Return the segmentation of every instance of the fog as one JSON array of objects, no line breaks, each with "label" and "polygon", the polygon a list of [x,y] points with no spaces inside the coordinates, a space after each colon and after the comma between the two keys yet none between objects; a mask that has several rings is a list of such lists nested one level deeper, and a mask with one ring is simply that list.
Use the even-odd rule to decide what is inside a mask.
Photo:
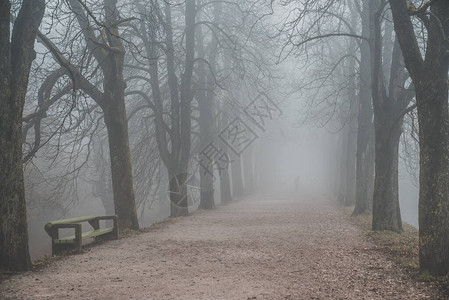
[{"label": "fog", "polygon": [[[308,99],[299,98],[294,94],[282,99],[277,99],[282,115],[268,124],[263,131],[252,124],[251,128],[257,133],[257,138],[250,146],[252,157],[252,171],[255,177],[256,185],[251,194],[271,194],[275,195],[292,194],[299,200],[332,203],[336,203],[338,188],[338,168],[340,151],[338,139],[342,129],[337,125],[322,125],[307,118],[301,110],[308,103]],[[84,178],[80,178],[76,185],[75,197],[69,201],[56,200],[58,205],[47,208],[39,213],[39,218],[29,217],[30,246],[32,259],[39,259],[51,254],[51,240],[43,229],[45,223],[51,220],[89,215],[103,215],[108,214],[101,199],[95,195],[93,184]],[[142,207],[138,207],[139,223],[141,227],[147,227],[170,216],[170,202],[168,188],[166,182],[168,174],[161,172],[158,179],[161,183],[155,196]],[[401,212],[404,221],[417,227],[418,217],[417,211],[418,195],[415,174],[410,175],[403,160],[400,160],[399,189]],[[197,210],[200,200],[200,175],[201,169],[193,159],[191,163],[192,177],[189,194],[189,211]],[[220,204],[220,185],[218,179],[214,183],[214,196],[216,204]],[[294,75],[286,67],[280,66],[289,75],[283,78],[283,86],[287,86],[291,82],[290,77]],[[235,162],[238,157],[230,152],[231,161]],[[215,179],[220,177],[219,170],[214,170]],[[249,172],[243,168],[243,162],[240,167],[243,174]],[[243,175],[243,185],[247,184]],[[246,119],[247,125],[252,123]],[[235,114],[242,114],[238,110]],[[112,189],[107,192],[112,193]]]},{"label": "fog", "polygon": [[[33,64],[24,113],[24,163],[31,258],[37,259],[51,254],[51,242],[43,226],[52,220],[91,215],[122,214],[114,210],[114,203],[122,201],[136,207],[140,228],[148,227],[170,216],[174,217],[222,204],[256,194],[291,194],[299,200],[332,203],[354,206],[356,179],[347,174],[356,173],[356,164],[369,164],[370,154],[374,155],[373,113],[369,85],[361,76],[369,65],[363,65],[364,30],[362,19],[351,4],[333,1],[240,1],[218,4],[201,0],[196,16],[189,16],[188,2],[122,1],[112,9],[93,2],[84,7],[75,1],[54,4],[55,11],[47,10],[41,28],[42,33],[36,44],[36,59]],[[403,220],[414,226],[418,225],[417,150],[412,112],[405,117],[399,151],[399,200]],[[394,36],[391,22],[385,24],[385,78],[387,82]],[[119,74],[108,74],[105,51],[123,54],[122,60],[108,63],[121,66]],[[375,175],[373,157],[372,168],[365,174],[371,211]],[[185,175],[186,190],[173,191],[172,180]],[[357,159],[355,149],[358,139],[366,141],[362,159]],[[105,30],[97,19],[114,25],[114,35]],[[358,134],[366,122],[370,128],[365,135]],[[186,202],[173,204],[179,193]],[[83,20],[98,25],[90,27],[83,26]],[[119,112],[109,114],[113,107],[120,107]],[[103,11],[114,11],[106,17]],[[218,151],[211,157],[210,149]],[[349,192],[343,195],[343,185]],[[349,25],[353,33],[347,33]],[[228,180],[230,189],[224,183]]]}]

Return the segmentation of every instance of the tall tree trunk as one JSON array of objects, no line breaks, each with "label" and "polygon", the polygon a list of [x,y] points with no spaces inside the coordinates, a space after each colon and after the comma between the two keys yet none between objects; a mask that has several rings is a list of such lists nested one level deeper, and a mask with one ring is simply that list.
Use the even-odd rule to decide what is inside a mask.
[{"label": "tall tree trunk", "polygon": [[[228,160],[225,160],[222,165],[223,169],[220,173],[219,171],[220,181],[220,193],[221,203],[224,204],[232,202],[231,186],[229,170],[231,164],[230,164]],[[229,125],[229,118],[227,113],[221,113],[219,119],[219,126],[220,132],[228,123]],[[221,148],[224,152],[226,150],[222,148]],[[221,144],[220,147],[222,147]]]},{"label": "tall tree trunk", "polygon": [[[385,72],[383,65],[383,48],[384,44],[381,32],[382,28],[383,12],[387,1],[372,0],[370,4],[372,12],[371,32],[372,50],[372,96],[374,111],[375,135],[375,180],[373,196],[373,209],[372,230],[381,230],[402,231],[402,223],[399,204],[398,177],[398,160],[399,142],[402,131],[403,113],[411,99],[408,92],[404,87],[406,81],[408,77],[402,64],[401,50],[397,41],[393,43],[389,39],[385,43],[393,45],[390,71],[388,76],[389,80],[389,89],[388,94],[384,83]],[[391,51],[391,45],[385,49]]]},{"label": "tall tree trunk", "polygon": [[34,46],[37,30],[41,22],[45,7],[45,0],[24,0],[14,23],[12,37],[10,41],[10,21],[11,7],[9,1],[0,0],[0,145],[0,152],[2,156],[0,160],[0,269],[15,271],[22,271],[31,269],[31,262],[29,253],[25,193],[22,160],[22,116],[31,64],[35,57]]},{"label": "tall tree trunk", "polygon": [[[188,172],[188,165],[190,157],[191,143],[191,105],[194,95],[194,91],[192,87],[193,70],[195,59],[195,33],[196,11],[196,0],[189,1],[186,1],[185,16],[185,69],[181,77],[180,100],[180,104],[179,143],[179,174],[174,175],[186,181]],[[172,216],[187,215],[188,211],[187,191],[185,191],[185,200],[180,202],[181,206],[172,212]]]},{"label": "tall tree trunk", "polygon": [[[169,183],[170,213],[171,217],[188,216],[188,202],[187,195],[188,165],[190,157],[191,139],[191,104],[194,94],[192,87],[192,77],[195,58],[195,0],[185,2],[185,59],[185,67],[179,81],[175,66],[175,49],[173,39],[173,35],[171,11],[171,5],[167,2],[164,10],[166,19],[164,23],[166,51],[165,50],[169,93],[170,97],[170,121],[166,122],[164,118],[164,104],[160,87],[158,67],[158,58],[162,55],[158,53],[156,28],[153,19],[147,23],[143,22],[155,16],[151,13],[145,12],[145,7],[140,8],[146,14],[142,16],[141,27],[141,36],[145,44],[149,60],[149,71],[151,88],[153,93],[152,99],[144,94],[143,96],[154,111],[155,115],[156,139],[160,155],[169,176]],[[158,5],[152,1],[151,5]]]},{"label": "tall tree trunk", "polygon": [[[208,145],[213,139],[212,131],[213,127],[213,105],[212,100],[205,97],[200,100],[200,121],[199,119],[200,127],[200,148],[202,149]],[[201,191],[201,197],[200,204],[199,208],[204,209],[212,209],[215,207],[214,194],[214,165],[212,164],[207,172],[203,170],[200,171]]]},{"label": "tall tree trunk", "polygon": [[346,177],[347,169],[347,156],[348,158],[347,149],[347,145],[346,141],[348,137],[348,125],[345,125],[342,131],[341,137],[339,139],[339,151],[338,155],[340,158],[339,169],[339,173],[337,178],[338,182],[338,187],[337,202],[341,205],[345,204],[347,180],[347,175]]},{"label": "tall tree trunk", "polygon": [[215,207],[214,194],[214,190],[213,177],[211,174],[200,171],[200,185],[201,189],[200,198],[200,203],[199,208],[202,209],[212,209]]},{"label": "tall tree trunk", "polygon": [[[427,271],[433,275],[447,275],[449,268],[449,125],[448,102],[448,80],[449,58],[447,54],[447,36],[449,32],[449,7],[446,1],[428,1],[420,8],[416,8],[403,0],[389,0],[394,19],[395,31],[401,47],[405,63],[415,86],[419,128],[420,162],[419,191],[419,245],[420,271]],[[421,53],[410,15],[418,15],[426,24],[427,36],[424,59]]]},{"label": "tall tree trunk", "polygon": [[106,60],[102,62],[102,68],[104,76],[104,104],[102,108],[104,113],[104,118],[108,135],[110,159],[111,161],[111,173],[114,201],[115,212],[118,217],[118,224],[120,229],[130,228],[137,230],[139,229],[135,200],[131,159],[129,146],[128,125],[125,103],[125,98],[124,94],[126,86],[123,76],[123,71],[125,51],[116,23],[119,19],[117,8],[117,0],[105,0],[104,2],[108,31],[107,35],[109,46],[120,50],[106,55]]},{"label": "tall tree trunk", "polygon": [[[172,119],[172,132],[175,136],[171,138],[172,145],[169,171],[170,179],[169,185],[171,217],[188,216],[187,184],[188,176],[188,165],[190,157],[191,139],[191,103],[194,95],[192,88],[192,78],[194,62],[195,38],[195,0],[185,2],[185,69],[181,76],[180,94],[179,103],[177,93],[176,80],[170,80],[172,95],[171,117]],[[174,74],[174,51],[173,47],[168,52],[170,65],[169,72]],[[166,12],[170,15],[170,6],[166,4]],[[171,40],[173,36],[171,32],[168,34]],[[169,22],[171,23],[171,16],[167,16]],[[169,42],[173,46],[173,40]]]},{"label": "tall tree trunk", "polygon": [[398,183],[398,156],[400,136],[402,132],[401,128],[402,122],[397,122],[393,125],[389,127],[390,120],[376,120],[375,129],[376,138],[375,147],[375,177],[373,201],[373,213],[372,230],[381,230],[402,231],[402,223],[399,204]]},{"label": "tall tree trunk", "polygon": [[253,158],[253,154],[252,147],[248,147],[243,154],[243,163],[244,185],[244,190],[246,195],[248,195],[254,192],[254,177]]},{"label": "tall tree trunk", "polygon": [[243,179],[241,168],[241,161],[240,157],[238,157],[231,163],[232,177],[232,194],[233,198],[235,198],[243,195],[244,192]]},{"label": "tall tree trunk", "polygon": [[[420,88],[416,90],[417,101],[419,101],[418,110],[420,154],[419,197],[419,223],[420,245],[420,269],[438,275],[446,275],[449,267],[449,142],[449,123],[447,103],[448,96],[447,91],[447,70],[434,66],[439,69],[427,69],[423,75],[424,79],[421,83]],[[436,81],[428,80],[432,78]]]},{"label": "tall tree trunk", "polygon": [[[344,204],[347,206],[355,205],[356,201],[356,163],[357,151],[358,113],[357,84],[356,80],[357,68],[356,69],[357,62],[355,58],[350,58],[348,66],[348,76],[350,77],[348,91],[347,91],[349,103],[348,129],[347,130],[348,132],[346,141],[347,145],[345,171],[345,194],[344,198],[345,200]],[[351,14],[351,27],[355,29],[359,18],[358,13],[355,8],[354,3],[350,2],[349,7]],[[349,50],[354,52],[357,48],[357,44],[355,38],[350,38],[349,46]]]},{"label": "tall tree trunk", "polygon": [[[199,106],[199,131],[200,149],[204,149],[207,145],[213,141],[215,130],[215,122],[214,118],[215,112],[214,98],[213,94],[214,86],[213,78],[209,78],[212,76],[206,76],[206,71],[204,63],[202,61],[197,68],[197,74],[199,85],[199,90],[196,95]],[[200,184],[201,188],[200,201],[199,209],[212,209],[215,207],[214,194],[214,167],[215,161],[211,164],[207,164],[210,169],[206,171],[201,169],[200,176]],[[197,41],[198,56],[203,59],[206,59],[205,50],[204,39],[201,26],[198,26],[196,31]],[[214,46],[217,39],[213,38],[211,51],[216,51],[216,46]],[[209,64],[215,65],[215,62],[209,60]],[[215,57],[215,53],[211,56]]]},{"label": "tall tree trunk", "polygon": [[226,166],[220,173],[220,193],[221,203],[224,204],[230,203],[232,199],[231,193],[231,189],[229,171],[229,166]]},{"label": "tall tree trunk", "polygon": [[[419,131],[420,159],[419,192],[419,222],[420,244],[420,267],[422,271],[428,271],[432,274],[441,275],[447,275],[449,268],[449,127],[448,104],[448,75],[449,57],[447,53],[446,40],[441,37],[438,43],[433,40],[440,34],[440,24],[433,24],[433,31],[429,33],[429,45],[434,42],[434,47],[429,46],[426,55],[426,63],[424,67],[424,71],[420,77],[421,81],[415,84],[418,113]],[[437,12],[439,21],[449,19],[449,8],[446,3],[441,1],[435,3],[435,10],[432,6],[432,12]],[[447,20],[445,26],[446,37],[449,32]]]},{"label": "tall tree trunk", "polygon": [[348,126],[347,146],[346,171],[345,202],[344,202],[346,206],[354,205],[356,202],[356,166],[357,144],[357,105],[356,101],[351,101],[350,108],[351,114]]},{"label": "tall tree trunk", "polygon": [[86,43],[91,55],[95,58],[103,74],[103,92],[99,89],[86,78],[79,69],[68,60],[47,37],[40,32],[39,36],[46,46],[52,53],[58,63],[72,74],[75,79],[74,85],[91,97],[102,109],[107,130],[111,163],[111,171],[114,199],[115,212],[118,216],[119,229],[131,228],[139,229],[135,201],[131,161],[130,156],[127,119],[124,93],[126,86],[123,77],[125,50],[118,28],[120,19],[117,7],[117,0],[103,0],[105,20],[104,24],[105,28],[101,46],[98,44],[100,40],[95,35],[93,28],[89,22],[88,13],[80,2],[76,0],[69,0],[68,2],[79,24]]},{"label": "tall tree trunk", "polygon": [[173,171],[169,173],[170,180],[169,185],[170,211],[170,216],[173,217],[188,216],[188,208],[187,187],[188,173],[180,171]]},{"label": "tall tree trunk", "polygon": [[[369,150],[370,143],[373,138],[373,127],[372,120],[373,114],[371,100],[370,81],[371,83],[370,60],[370,47],[368,41],[363,39],[361,49],[360,77],[359,90],[359,108],[358,121],[356,167],[356,201],[353,215],[357,215],[369,212],[372,201],[372,195],[369,195],[369,188],[372,183],[372,174],[373,166],[369,165],[375,161],[370,156],[371,152]],[[363,0],[362,23],[362,36],[368,37],[370,30],[369,0]]]},{"label": "tall tree trunk", "polygon": [[[107,102],[112,104],[104,110],[104,117],[107,129],[109,145],[109,149],[111,165],[111,173],[115,212],[118,217],[118,224],[120,229],[130,228],[137,230],[139,229],[135,200],[131,162],[129,146],[128,127],[124,100],[123,95],[110,95],[117,97]],[[120,94],[125,89],[120,89]]]}]

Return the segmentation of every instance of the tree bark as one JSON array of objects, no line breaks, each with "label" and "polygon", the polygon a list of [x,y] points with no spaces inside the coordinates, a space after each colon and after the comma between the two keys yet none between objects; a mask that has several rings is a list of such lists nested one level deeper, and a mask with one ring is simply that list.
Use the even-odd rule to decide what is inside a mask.
[{"label": "tree bark", "polygon": [[[206,71],[204,62],[200,62],[197,71],[199,86],[199,90],[196,94],[196,98],[198,102],[200,115],[199,118],[199,131],[200,149],[204,149],[207,145],[213,141],[215,131],[216,131],[214,118],[215,114],[215,108],[213,92],[214,88],[214,84],[212,76],[206,76]],[[199,208],[202,209],[211,209],[215,208],[214,193],[214,174],[215,162],[211,163],[209,171],[201,170],[200,173],[201,196]],[[196,30],[198,55],[201,58],[206,59],[205,50],[204,39],[201,26],[198,26]],[[217,52],[216,39],[213,37],[209,47],[212,48],[211,51]],[[215,65],[215,62],[209,60],[209,64]],[[212,53],[212,57],[215,58],[216,53]]]},{"label": "tree bark", "polygon": [[[347,206],[355,205],[356,199],[356,163],[357,151],[358,111],[357,90],[356,75],[357,71],[356,67],[357,63],[355,58],[350,58],[348,66],[350,79],[348,89],[349,112],[346,142],[346,151],[345,178],[345,187],[344,204]],[[354,6],[350,4],[351,18],[351,27],[355,29],[357,26],[357,13]],[[356,49],[357,45],[355,39],[351,37],[349,45],[349,50],[352,51]]]},{"label": "tree bark", "polygon": [[107,101],[112,104],[104,111],[104,119],[106,124],[108,136],[111,167],[112,186],[113,190],[115,214],[118,216],[118,224],[120,229],[130,228],[137,230],[139,229],[135,200],[131,162],[129,146],[128,127],[124,99],[117,96],[116,101]]},{"label": "tree bark", "polygon": [[115,212],[118,216],[118,224],[120,229],[130,228],[137,230],[139,229],[135,200],[131,160],[129,147],[128,124],[126,112],[124,91],[126,86],[123,76],[123,70],[125,51],[118,30],[116,23],[119,19],[116,4],[117,0],[105,0],[105,11],[109,29],[107,35],[109,46],[121,50],[117,52],[111,52],[106,55],[106,59],[101,64],[104,76],[104,91],[103,95],[104,99],[102,108],[104,113],[104,120],[107,128],[111,166],[111,172]]},{"label": "tree bark", "polygon": [[432,274],[439,275],[447,275],[449,266],[449,207],[448,203],[449,195],[449,132],[447,108],[447,68],[444,73],[437,70],[427,69],[424,76],[435,79],[435,81],[425,80],[420,88],[416,90],[417,101],[420,101],[418,109],[420,156],[419,195],[419,223],[420,245],[420,271],[428,271]]},{"label": "tree bark", "polygon": [[[359,103],[358,126],[357,138],[356,171],[356,201],[353,215],[368,213],[372,202],[372,195],[369,195],[369,189],[373,179],[373,166],[369,165],[375,162],[370,154],[374,153],[369,148],[373,138],[373,126],[372,122],[373,114],[371,100],[371,95],[370,84],[371,80],[370,67],[370,47],[368,41],[362,39],[361,46],[361,54],[359,92]],[[363,0],[362,25],[362,36],[368,37],[370,31],[369,8],[369,0]]]},{"label": "tree bark", "polygon": [[356,202],[356,166],[357,144],[357,105],[356,101],[352,101],[350,105],[350,109],[351,113],[349,122],[348,126],[347,147],[346,170],[345,177],[346,181],[345,192],[345,199],[344,204],[347,206],[353,206]]},{"label": "tree bark", "polygon": [[[186,1],[185,16],[185,69],[181,77],[180,99],[179,116],[180,114],[179,133],[179,143],[178,158],[179,174],[174,175],[184,181],[187,179],[188,162],[189,164],[191,145],[191,104],[194,94],[192,87],[193,69],[195,59],[195,28],[196,6],[196,0]],[[185,199],[178,203],[176,203],[177,207],[174,206],[175,203],[171,203],[172,212],[171,216],[175,217],[189,214],[188,213],[187,191],[183,189],[183,195],[185,195]],[[172,118],[174,117],[174,113],[172,113]]]},{"label": "tree bark", "polygon": [[348,130],[349,132],[348,124],[346,124],[342,131],[342,133],[338,140],[339,146],[338,156],[340,157],[339,170],[339,174],[337,174],[338,186],[337,202],[341,205],[345,205],[347,178],[346,174],[347,170],[347,160],[348,156],[347,151],[348,146],[346,142],[348,138]]},{"label": "tree bark", "polygon": [[2,156],[0,160],[0,269],[15,271],[22,271],[31,269],[31,262],[29,252],[25,193],[22,160],[22,116],[31,64],[35,57],[34,46],[38,28],[41,22],[45,7],[45,0],[24,0],[13,26],[12,37],[10,41],[10,21],[11,7],[9,1],[0,0],[0,145],[0,152]]},{"label": "tree bark", "polygon": [[241,161],[240,157],[238,157],[231,163],[232,177],[232,194],[233,198],[235,198],[243,195],[244,192],[243,179],[241,168]]},{"label": "tree bark", "polygon": [[220,195],[221,203],[224,204],[230,203],[232,201],[231,190],[230,180],[229,171],[229,167],[225,167],[220,173]]},{"label": "tree bark", "polygon": [[188,216],[188,210],[187,186],[186,182],[188,178],[187,172],[176,171],[172,171],[168,173],[170,178],[169,187],[170,209],[170,216],[175,218],[182,216]]},{"label": "tree bark", "polygon": [[388,94],[384,84],[385,71],[383,67],[383,41],[381,32],[382,28],[382,16],[387,2],[378,0],[369,2],[372,9],[372,28],[371,32],[372,50],[372,96],[374,111],[375,135],[375,181],[373,197],[373,209],[372,230],[379,230],[402,231],[402,223],[399,204],[398,177],[398,162],[399,140],[402,133],[403,114],[411,99],[410,94],[404,86],[408,77],[402,64],[402,57],[399,45],[396,40],[393,44],[391,63],[389,75],[389,89]]},{"label": "tree bark", "polygon": [[[225,160],[222,165],[223,169],[220,173],[219,171],[220,181],[220,195],[221,203],[224,204],[230,203],[232,201],[231,184],[230,178],[229,169],[231,165],[229,161],[230,160]],[[224,113],[220,114],[219,121],[219,128],[220,132],[228,123],[229,125],[229,118],[227,112],[222,112]],[[220,148],[224,151],[226,151],[226,149],[222,148]],[[222,110],[225,110],[224,106]],[[222,147],[222,145],[219,146]]]},{"label": "tree bark", "polygon": [[[201,189],[200,198],[200,202],[199,209],[212,209],[215,207],[214,194],[214,175],[210,173],[214,173],[214,165],[211,165],[209,170],[206,172],[200,169],[200,185]],[[212,138],[210,134],[205,132],[205,131],[209,132],[209,130],[204,128],[205,125],[203,125],[203,131],[200,124],[200,144],[202,145],[201,149],[211,142]],[[204,116],[204,106],[202,110],[200,107],[200,114],[202,113]],[[206,127],[210,128],[210,125]]]},{"label": "tree bark", "polygon": [[254,178],[253,157],[253,153],[252,148],[251,146],[247,148],[243,154],[243,163],[244,185],[244,191],[246,195],[248,195],[254,192]]},{"label": "tree bark", "polygon": [[397,122],[392,126],[387,125],[386,121],[382,122],[377,118],[375,126],[376,141],[375,154],[375,177],[373,201],[373,211],[372,230],[379,230],[402,231],[402,223],[399,204],[398,183],[398,160],[399,140],[402,132],[401,128],[402,122]]}]

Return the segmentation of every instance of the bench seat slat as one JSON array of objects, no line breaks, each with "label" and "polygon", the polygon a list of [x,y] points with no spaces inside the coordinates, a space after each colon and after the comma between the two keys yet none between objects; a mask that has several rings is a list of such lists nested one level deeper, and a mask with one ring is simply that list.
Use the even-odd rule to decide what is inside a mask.
[{"label": "bench seat slat", "polygon": [[82,217],[74,218],[59,220],[48,222],[46,226],[49,227],[54,226],[52,225],[64,224],[77,223],[89,221],[94,219],[98,217],[99,216],[94,215],[90,215],[92,216],[88,216]]},{"label": "bench seat slat", "polygon": [[[82,233],[82,239],[92,238],[97,236],[105,234],[113,231],[115,229],[113,228],[104,228],[106,229],[101,229],[89,231],[84,233]],[[56,239],[55,242],[57,244],[70,244],[75,243],[75,235],[73,235],[71,236],[59,239]]]}]

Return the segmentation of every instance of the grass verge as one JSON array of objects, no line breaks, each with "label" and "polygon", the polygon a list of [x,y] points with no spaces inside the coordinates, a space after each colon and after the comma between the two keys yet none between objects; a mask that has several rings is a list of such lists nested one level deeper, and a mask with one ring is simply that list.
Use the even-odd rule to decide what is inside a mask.
[{"label": "grass verge", "polygon": [[[442,277],[436,277],[426,273],[419,273],[419,234],[418,229],[404,222],[403,223],[403,232],[400,233],[388,231],[371,231],[372,216],[367,214],[363,215],[349,217],[354,225],[362,229],[367,237],[368,236],[376,245],[378,250],[387,255],[387,257],[397,264],[414,279],[420,281],[425,281],[442,289],[444,293],[449,294],[449,275]],[[343,209],[346,215],[351,215],[354,207],[344,207]]]}]

